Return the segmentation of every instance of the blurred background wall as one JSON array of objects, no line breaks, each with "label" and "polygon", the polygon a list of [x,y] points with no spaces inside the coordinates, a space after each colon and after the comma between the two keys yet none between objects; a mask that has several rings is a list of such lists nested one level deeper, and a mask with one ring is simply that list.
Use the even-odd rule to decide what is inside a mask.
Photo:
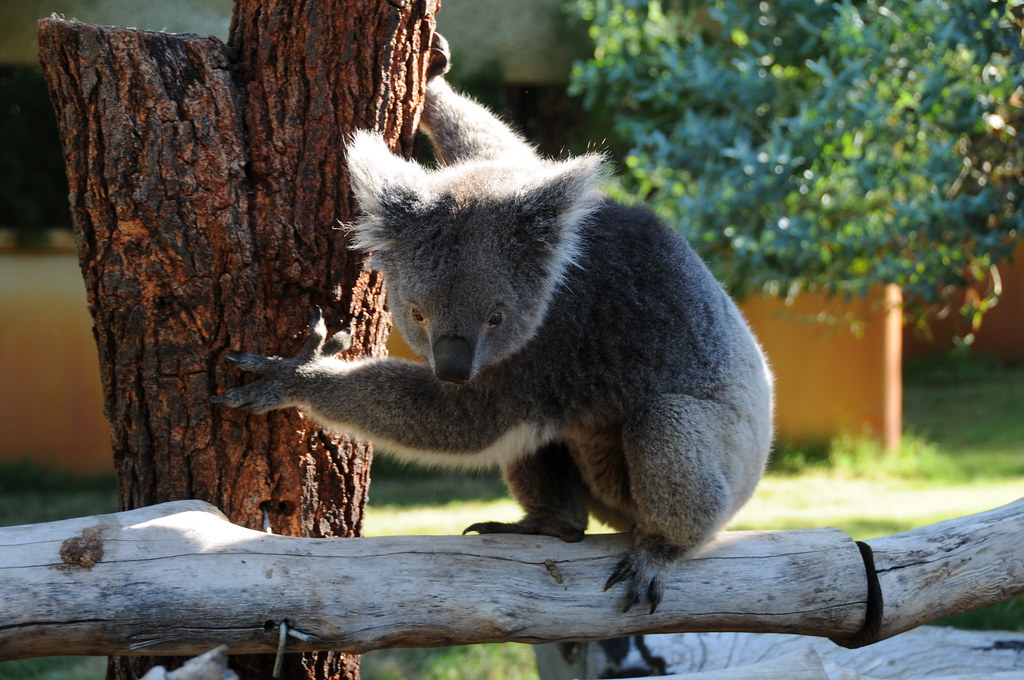
[{"label": "blurred background wall", "polygon": [[[53,13],[87,22],[227,38],[232,3],[228,0],[6,0],[0,25],[0,176],[0,352],[0,460],[30,459],[48,465],[92,472],[112,469],[111,454],[102,407],[96,351],[68,218],[57,132],[36,63],[36,21]],[[753,295],[741,304],[777,371],[779,435],[786,438],[826,440],[840,433],[871,436],[894,446],[900,431],[900,368],[903,357],[948,351],[956,316],[935,326],[933,340],[926,342],[902,329],[898,289],[890,287],[849,303],[810,295],[787,301]],[[560,0],[444,0],[439,26],[452,45],[454,68],[450,78],[501,112],[550,155],[602,144],[591,123],[587,138],[579,138],[584,113],[564,89],[574,60],[588,56],[586,26],[572,20]],[[1005,358],[1024,356],[1024,247],[1013,265],[1001,268],[1004,297],[976,335],[975,348]],[[390,345],[395,353],[407,352],[397,336]],[[970,291],[953,291],[953,301]]]}]

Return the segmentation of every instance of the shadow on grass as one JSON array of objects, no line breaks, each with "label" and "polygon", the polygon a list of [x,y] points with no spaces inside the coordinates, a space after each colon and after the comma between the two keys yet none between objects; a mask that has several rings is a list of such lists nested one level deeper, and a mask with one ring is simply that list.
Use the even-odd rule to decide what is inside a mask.
[{"label": "shadow on grass", "polygon": [[107,657],[81,657],[67,656],[65,657],[52,657],[0,662],[0,680],[102,680],[106,677]]},{"label": "shadow on grass", "polygon": [[1024,596],[1019,596],[993,606],[963,613],[938,620],[929,625],[946,626],[971,630],[999,630],[1024,632]]},{"label": "shadow on grass", "polygon": [[11,493],[57,493],[69,491],[87,491],[101,493],[117,488],[113,474],[83,475],[66,470],[54,469],[31,460],[0,463],[0,494],[5,495]]},{"label": "shadow on grass", "polygon": [[498,470],[461,471],[457,470],[423,468],[395,462],[382,456],[375,456],[371,470],[371,480],[369,492],[369,506],[411,507],[429,505],[439,505],[460,501],[492,501],[508,497],[508,492]]},{"label": "shadow on grass", "polygon": [[24,461],[16,463],[0,463],[0,526],[6,526],[44,522],[83,516],[116,512],[118,508],[118,493],[113,475],[83,476],[69,472],[49,469],[37,463]]}]

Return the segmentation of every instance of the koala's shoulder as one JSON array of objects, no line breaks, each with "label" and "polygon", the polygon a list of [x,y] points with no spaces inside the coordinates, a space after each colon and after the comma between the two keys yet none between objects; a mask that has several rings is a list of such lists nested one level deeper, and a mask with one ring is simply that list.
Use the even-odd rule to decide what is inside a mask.
[{"label": "koala's shoulder", "polygon": [[585,231],[583,240],[589,253],[589,257],[598,262],[615,262],[624,267],[649,267],[653,262],[660,261],[670,268],[688,265],[699,258],[682,236],[647,207],[642,205],[627,205],[606,197],[601,205],[592,215]]}]

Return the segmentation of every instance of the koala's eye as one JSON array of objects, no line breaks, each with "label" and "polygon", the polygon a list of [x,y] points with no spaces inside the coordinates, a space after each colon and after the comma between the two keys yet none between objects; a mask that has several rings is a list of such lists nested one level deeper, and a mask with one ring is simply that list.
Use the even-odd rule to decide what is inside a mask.
[{"label": "koala's eye", "polygon": [[503,321],[504,317],[503,312],[499,311],[494,311],[490,316],[487,321],[487,326],[490,328],[494,328],[500,325]]},{"label": "koala's eye", "polygon": [[411,316],[415,323],[422,325],[426,324],[426,317],[419,308],[415,307],[411,307],[410,312]]}]

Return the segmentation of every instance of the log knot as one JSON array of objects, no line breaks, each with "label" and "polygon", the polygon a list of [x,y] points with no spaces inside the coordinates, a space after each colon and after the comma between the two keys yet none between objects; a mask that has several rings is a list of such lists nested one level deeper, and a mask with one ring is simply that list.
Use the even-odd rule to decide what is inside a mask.
[{"label": "log knot", "polygon": [[555,580],[557,584],[562,585],[564,582],[564,578],[557,564],[554,560],[549,559],[544,561],[544,566]]},{"label": "log knot", "polygon": [[102,536],[102,525],[85,528],[81,535],[66,539],[62,544],[59,552],[62,562],[57,568],[63,571],[70,571],[76,569],[90,569],[102,560],[104,554]]}]

